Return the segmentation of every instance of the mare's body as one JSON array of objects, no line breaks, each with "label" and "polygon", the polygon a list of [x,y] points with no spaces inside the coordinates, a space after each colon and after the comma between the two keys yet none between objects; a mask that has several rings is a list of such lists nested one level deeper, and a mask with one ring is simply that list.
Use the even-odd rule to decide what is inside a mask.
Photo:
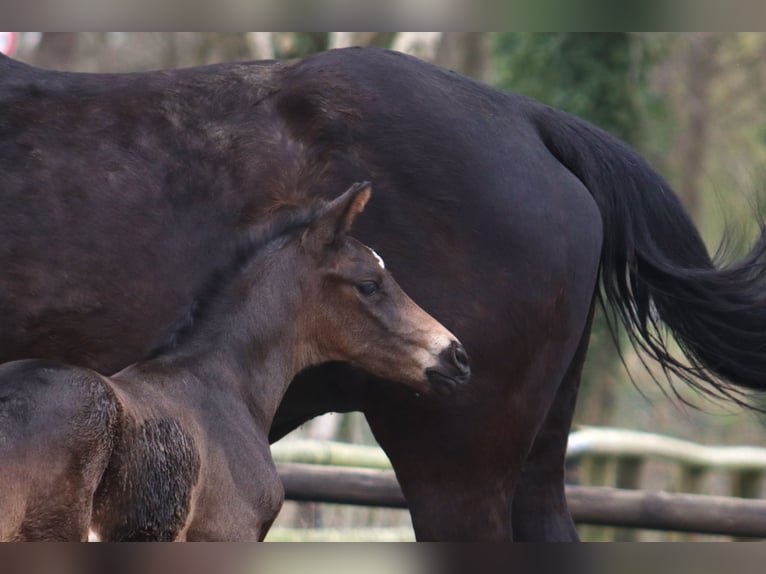
[{"label": "mare's body", "polygon": [[41,360],[13,361],[0,366],[0,540],[85,540],[90,529],[102,540],[201,540],[262,541],[281,506],[284,492],[271,457],[268,436],[272,421],[287,386],[299,370],[328,361],[347,361],[426,393],[434,386],[445,390],[467,379],[468,369],[463,352],[452,335],[405,296],[368,249],[344,234],[370,193],[354,187],[318,215],[258,250],[229,281],[224,281],[188,333],[156,357],[105,377],[90,369]]},{"label": "mare's body", "polygon": [[698,375],[716,371],[734,383],[758,386],[763,371],[764,321],[760,310],[749,319],[737,315],[760,296],[751,288],[759,271],[721,274],[714,269],[697,232],[667,185],[634,151],[586,123],[522,97],[497,90],[401,54],[372,49],[351,49],[324,53],[301,61],[234,64],[133,75],[88,75],[48,72],[0,58],[0,360],[40,356],[66,360],[111,373],[153,352],[183,323],[207,281],[230,258],[251,227],[269,216],[273,202],[301,203],[303,194],[327,197],[345,181],[369,178],[376,182],[376,203],[359,219],[358,236],[379,252],[413,298],[460,336],[472,357],[475,383],[448,406],[434,400],[415,400],[377,380],[365,380],[339,369],[323,369],[301,376],[291,387],[271,429],[274,440],[314,415],[327,411],[362,410],[397,471],[419,539],[571,540],[577,536],[564,499],[564,452],[589,335],[589,323],[601,270],[608,302],[623,315],[631,331],[644,341],[649,317],[667,321],[690,352],[704,355]]}]

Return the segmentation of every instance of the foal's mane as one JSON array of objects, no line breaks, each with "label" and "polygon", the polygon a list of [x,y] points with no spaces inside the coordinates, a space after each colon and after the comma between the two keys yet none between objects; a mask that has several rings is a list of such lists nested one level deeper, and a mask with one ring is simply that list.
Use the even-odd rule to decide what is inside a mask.
[{"label": "foal's mane", "polygon": [[254,227],[234,246],[232,255],[227,264],[220,267],[212,273],[187,310],[175,323],[169,336],[165,341],[151,350],[147,358],[152,359],[177,347],[193,330],[199,319],[223,289],[227,285],[239,274],[249,261],[269,247],[278,243],[282,245],[307,228],[318,216],[324,206],[324,202],[315,202],[308,206],[297,207],[283,206],[275,206],[270,212],[268,220]]}]

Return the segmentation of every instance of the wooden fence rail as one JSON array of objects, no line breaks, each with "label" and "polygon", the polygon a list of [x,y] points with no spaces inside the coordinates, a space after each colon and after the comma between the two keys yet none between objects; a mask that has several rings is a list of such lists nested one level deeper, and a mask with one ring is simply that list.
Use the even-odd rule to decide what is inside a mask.
[{"label": "wooden fence rail", "polygon": [[[570,434],[567,455],[569,460],[595,456],[619,458],[655,458],[673,461],[679,464],[713,470],[766,473],[766,448],[729,446],[707,446],[658,434],[622,429],[594,427],[582,427]],[[391,464],[380,447],[307,439],[294,439],[274,444],[272,450],[275,460],[282,462],[291,462],[384,469],[391,469]]]},{"label": "wooden fence rail", "polygon": [[[766,538],[766,501],[758,500],[766,470],[766,449],[753,447],[711,447],[656,434],[620,429],[586,427],[571,433],[567,455],[568,462],[580,465],[580,482],[589,486],[567,486],[567,499],[576,522],[584,524],[746,537]],[[285,486],[287,498],[294,500],[402,508],[406,505],[388,459],[378,447],[295,439],[274,445],[272,450]],[[639,490],[644,463],[652,459],[671,461],[681,469],[673,493]],[[698,495],[704,475],[712,471],[731,474],[731,497]],[[602,531],[596,538],[605,539]]]},{"label": "wooden fence rail", "polygon": [[[604,487],[567,486],[567,496],[574,519],[579,523],[745,537],[766,538],[766,502],[728,497],[643,491],[633,491]],[[401,508],[406,508],[406,503],[392,471],[321,466],[312,464],[278,463],[277,467],[285,488],[286,498],[293,500]]]},{"label": "wooden fence rail", "polygon": [[568,461],[579,461],[583,468],[582,483],[614,486],[624,488],[637,488],[641,481],[640,476],[644,463],[651,459],[670,461],[678,465],[680,470],[675,491],[695,493],[699,492],[704,474],[714,471],[726,473],[731,476],[730,494],[736,497],[759,498],[762,480],[766,472],[766,449],[756,447],[720,446],[709,446],[656,434],[621,429],[585,427],[570,435],[567,456]]}]

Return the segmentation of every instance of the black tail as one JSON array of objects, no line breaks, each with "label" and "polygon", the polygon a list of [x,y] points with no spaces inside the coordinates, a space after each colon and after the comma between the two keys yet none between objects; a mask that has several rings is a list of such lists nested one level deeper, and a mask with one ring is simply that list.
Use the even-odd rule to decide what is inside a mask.
[{"label": "black tail", "polygon": [[[601,263],[601,284],[606,301],[625,326],[633,344],[660,362],[666,372],[671,371],[699,390],[742,402],[743,388],[766,391],[766,231],[743,261],[719,268],[713,263],[695,226],[668,184],[630,147],[592,125],[549,107],[534,111],[534,120],[546,146],[555,157],[582,181],[591,193],[601,212],[604,236]],[[668,330],[682,349],[687,361],[676,359],[668,349]]]}]

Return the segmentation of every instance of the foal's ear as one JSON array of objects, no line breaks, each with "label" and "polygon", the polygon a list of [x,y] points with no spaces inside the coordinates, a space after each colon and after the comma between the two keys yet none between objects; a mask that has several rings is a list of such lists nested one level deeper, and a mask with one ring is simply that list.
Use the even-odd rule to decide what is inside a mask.
[{"label": "foal's ear", "polygon": [[339,237],[347,233],[351,227],[357,215],[362,212],[371,195],[371,182],[360,182],[352,185],[347,191],[324,206],[320,213],[304,234],[303,241],[309,240],[320,246],[325,246],[331,244]]}]

